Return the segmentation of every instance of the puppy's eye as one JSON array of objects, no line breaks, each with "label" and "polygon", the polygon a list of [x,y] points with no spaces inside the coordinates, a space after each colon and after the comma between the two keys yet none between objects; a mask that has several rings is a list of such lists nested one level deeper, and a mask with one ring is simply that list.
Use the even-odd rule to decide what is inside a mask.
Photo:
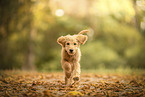
[{"label": "puppy's eye", "polygon": [[66,44],[69,45],[69,43]]},{"label": "puppy's eye", "polygon": [[76,45],[76,43],[73,44]]}]

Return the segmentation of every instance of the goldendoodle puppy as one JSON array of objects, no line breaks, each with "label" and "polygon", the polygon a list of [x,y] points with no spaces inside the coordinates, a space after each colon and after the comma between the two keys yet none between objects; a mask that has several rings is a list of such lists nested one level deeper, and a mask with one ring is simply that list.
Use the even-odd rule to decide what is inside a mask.
[{"label": "goldendoodle puppy", "polygon": [[75,82],[79,82],[80,80],[80,65],[79,63],[81,55],[80,48],[80,44],[82,44],[82,45],[87,41],[88,37],[85,35],[82,34],[89,32],[87,31],[89,30],[83,30],[76,35],[70,35],[62,36],[57,39],[57,41],[62,47],[61,56],[62,60],[61,58],[61,64],[65,74],[65,84],[68,85],[69,85]]}]

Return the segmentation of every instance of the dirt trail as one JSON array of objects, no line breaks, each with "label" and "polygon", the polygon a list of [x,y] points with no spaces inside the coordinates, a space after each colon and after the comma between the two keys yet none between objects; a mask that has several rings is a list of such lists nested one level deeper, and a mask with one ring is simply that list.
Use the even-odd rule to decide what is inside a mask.
[{"label": "dirt trail", "polygon": [[104,75],[94,74],[81,74],[81,80],[79,85],[75,85],[65,86],[64,83],[64,77],[63,73],[40,73],[34,72],[36,73],[28,72],[20,72],[4,71],[6,72],[1,72],[0,77],[0,97],[4,97],[8,96],[9,97],[14,96],[27,97],[25,96],[32,97],[43,97],[41,96],[54,97],[56,96],[61,97],[74,97],[72,96],[78,97],[82,96],[85,97],[102,96],[106,97],[107,96],[114,96],[118,97],[123,96],[133,96],[144,97],[145,95],[145,75],[129,75],[109,74]]}]

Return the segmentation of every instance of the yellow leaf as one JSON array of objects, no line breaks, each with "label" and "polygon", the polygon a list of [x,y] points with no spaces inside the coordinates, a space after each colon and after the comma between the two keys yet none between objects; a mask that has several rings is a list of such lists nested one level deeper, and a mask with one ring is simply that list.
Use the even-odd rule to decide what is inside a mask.
[{"label": "yellow leaf", "polygon": [[85,95],[78,91],[70,91],[72,92],[68,92],[64,97],[68,96],[69,95],[73,96],[78,95],[83,96]]}]

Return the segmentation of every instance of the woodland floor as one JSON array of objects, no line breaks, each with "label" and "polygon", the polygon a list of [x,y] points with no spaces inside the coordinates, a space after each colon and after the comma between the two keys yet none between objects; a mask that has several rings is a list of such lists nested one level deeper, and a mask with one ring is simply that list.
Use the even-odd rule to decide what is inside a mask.
[{"label": "woodland floor", "polygon": [[123,97],[127,96],[134,97],[145,97],[145,74],[135,75],[137,74],[107,74],[83,73],[81,75],[81,80],[79,85],[72,85],[68,86],[64,85],[64,76],[62,72],[58,73],[52,72],[54,73],[47,73],[29,72],[25,72],[5,71],[1,71],[0,74],[0,97],[11,97],[15,96],[24,97],[57,97],[81,97],[79,96],[88,97],[96,97],[101,96],[107,97],[105,96]]}]

